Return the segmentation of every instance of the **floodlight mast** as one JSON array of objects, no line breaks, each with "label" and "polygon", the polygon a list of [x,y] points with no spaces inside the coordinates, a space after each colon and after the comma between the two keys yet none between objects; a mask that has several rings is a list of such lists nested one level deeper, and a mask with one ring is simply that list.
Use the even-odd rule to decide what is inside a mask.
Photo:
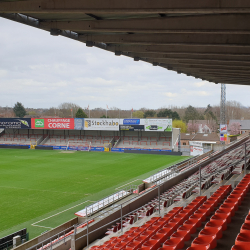
[{"label": "floodlight mast", "polygon": [[[221,95],[220,110],[220,123],[221,125],[225,125],[226,123],[226,86],[225,84],[221,84]],[[225,144],[225,141],[222,141],[221,144]]]},{"label": "floodlight mast", "polygon": [[225,84],[221,84],[221,95],[220,110],[220,124],[226,124],[226,86]]}]

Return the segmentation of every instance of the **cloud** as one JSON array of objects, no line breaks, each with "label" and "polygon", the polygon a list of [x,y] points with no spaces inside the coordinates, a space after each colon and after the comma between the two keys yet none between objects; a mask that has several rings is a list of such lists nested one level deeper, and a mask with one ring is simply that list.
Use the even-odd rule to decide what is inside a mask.
[{"label": "cloud", "polygon": [[[171,98],[172,97],[176,97],[179,95],[176,93],[175,93],[168,92],[164,93],[164,95]],[[172,100],[174,99],[169,99]]]},{"label": "cloud", "polygon": [[193,83],[193,86],[197,87],[201,87],[207,84],[207,82],[205,81],[201,81],[203,82],[197,82]]},{"label": "cloud", "polygon": [[[83,107],[90,105],[91,108],[109,106],[124,109],[132,108],[137,109],[142,107],[151,108],[167,107],[171,105],[182,106],[186,105],[201,106],[205,107],[209,104],[220,104],[220,85],[206,82],[158,67],[154,67],[150,64],[143,62],[136,62],[131,58],[123,56],[116,56],[112,53],[94,47],[90,48],[79,42],[62,37],[55,37],[44,31],[0,18],[1,37],[0,42],[0,106],[13,106],[15,102],[20,101],[27,107],[37,108],[42,107],[47,108],[58,105],[63,102],[73,102]],[[234,100],[239,101],[244,105],[248,105],[249,86],[241,86],[227,85],[227,100]]]}]

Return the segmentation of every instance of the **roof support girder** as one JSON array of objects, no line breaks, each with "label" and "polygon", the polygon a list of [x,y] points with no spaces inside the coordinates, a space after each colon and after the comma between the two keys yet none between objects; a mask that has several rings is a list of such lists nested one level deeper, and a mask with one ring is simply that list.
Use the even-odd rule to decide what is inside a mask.
[{"label": "roof support girder", "polygon": [[22,1],[0,2],[0,10],[5,13],[17,12],[30,13],[34,12],[47,13],[123,13],[154,14],[163,13],[195,13],[199,14],[218,13],[250,13],[250,4],[248,0],[234,1],[236,0],[205,0],[201,1],[191,0],[187,1],[179,0],[156,0],[152,1],[144,0],[137,1],[131,0],[90,0],[52,0],[31,0],[27,1]]},{"label": "roof support girder", "polygon": [[41,22],[41,28],[51,30],[49,29],[55,28],[65,30],[71,30],[77,32],[124,32],[159,33],[207,33],[222,34],[220,33],[229,34],[250,34],[250,14],[226,14],[224,15],[217,15],[183,16],[177,17],[155,18],[120,19],[108,20],[64,21],[45,21]]},{"label": "roof support girder", "polygon": [[185,45],[194,46],[214,46],[219,47],[223,46],[230,47],[250,47],[250,34],[238,34],[237,36],[233,34],[216,34],[202,33],[198,34],[192,33],[181,33],[183,34],[175,33],[169,34],[115,34],[111,35],[99,34],[91,34],[79,35],[79,40],[86,42],[86,41],[101,42],[112,44],[130,44],[153,45],[170,45],[181,46]]}]

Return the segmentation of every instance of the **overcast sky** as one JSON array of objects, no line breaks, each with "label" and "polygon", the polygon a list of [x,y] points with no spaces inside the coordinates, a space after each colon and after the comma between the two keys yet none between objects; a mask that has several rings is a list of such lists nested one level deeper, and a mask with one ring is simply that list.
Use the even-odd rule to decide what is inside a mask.
[{"label": "overcast sky", "polygon": [[[89,105],[91,109],[98,107],[116,107],[122,109],[138,109],[142,107],[151,108],[167,107],[171,105],[181,106],[190,105],[203,108],[209,104],[215,105],[220,103],[220,84],[206,82],[171,71],[142,62],[134,62],[133,59],[122,56],[116,56],[112,53],[100,49],[87,47],[82,43],[63,37],[54,37],[47,32],[18,23],[0,18],[0,106],[13,106],[17,101],[22,102],[25,107],[36,108],[44,108],[55,107],[64,102],[73,102],[84,108]],[[249,87],[243,86],[227,85],[227,100],[235,100],[249,107]]]}]

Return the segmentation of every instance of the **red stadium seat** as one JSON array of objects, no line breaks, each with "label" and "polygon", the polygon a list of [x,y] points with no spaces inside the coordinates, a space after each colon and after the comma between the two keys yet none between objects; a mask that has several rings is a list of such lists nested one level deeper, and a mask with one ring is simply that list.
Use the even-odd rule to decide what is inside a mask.
[{"label": "red stadium seat", "polygon": [[208,236],[203,235],[201,236],[197,236],[199,237],[195,238],[191,245],[192,246],[202,246],[209,247],[206,249],[214,249],[217,245],[216,236]]}]

